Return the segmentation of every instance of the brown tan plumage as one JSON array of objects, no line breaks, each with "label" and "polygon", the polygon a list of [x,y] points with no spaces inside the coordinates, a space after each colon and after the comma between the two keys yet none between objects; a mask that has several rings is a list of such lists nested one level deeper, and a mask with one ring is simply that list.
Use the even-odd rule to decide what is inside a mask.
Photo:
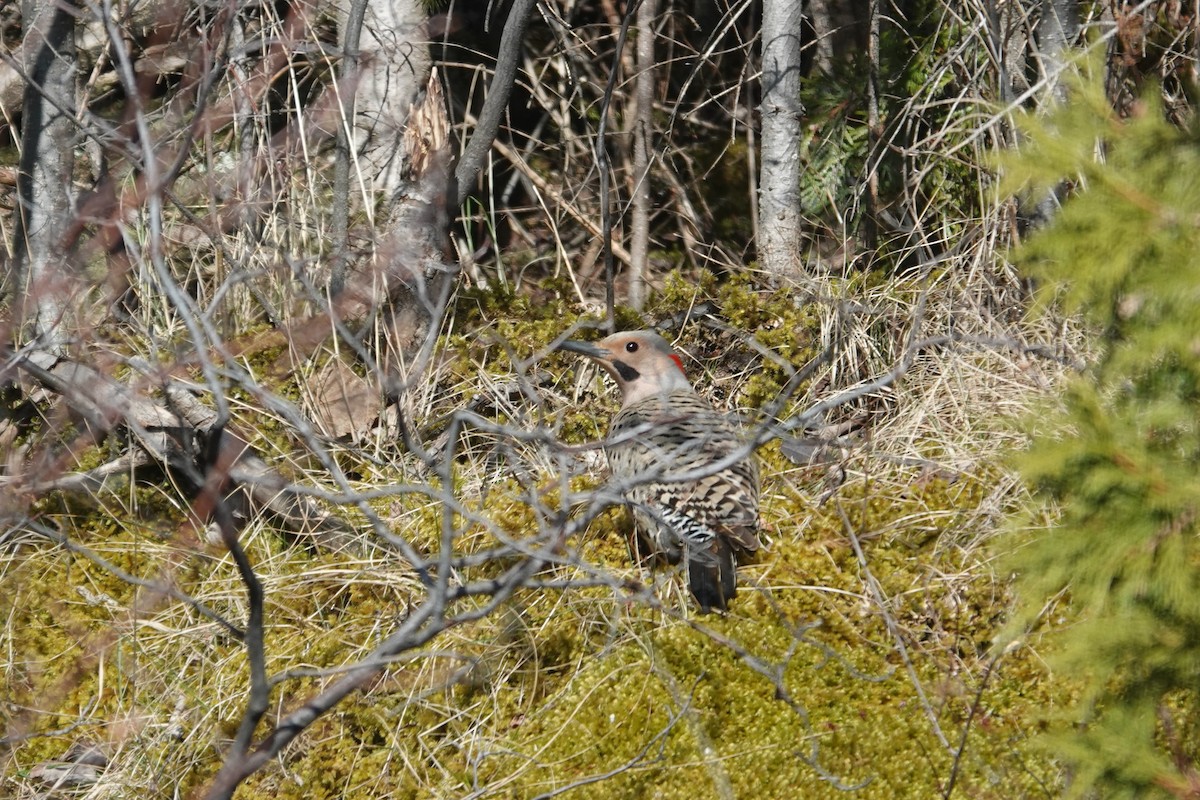
[{"label": "brown tan plumage", "polygon": [[735,552],[757,551],[759,484],[755,458],[735,425],[694,391],[684,372],[681,359],[664,339],[651,331],[617,333],[594,344],[568,341],[559,348],[591,357],[607,370],[622,391],[623,405],[610,424],[605,449],[616,488],[629,500],[638,523],[655,549],[674,563],[683,558],[687,562],[690,589],[703,611],[724,610],[736,593]]}]

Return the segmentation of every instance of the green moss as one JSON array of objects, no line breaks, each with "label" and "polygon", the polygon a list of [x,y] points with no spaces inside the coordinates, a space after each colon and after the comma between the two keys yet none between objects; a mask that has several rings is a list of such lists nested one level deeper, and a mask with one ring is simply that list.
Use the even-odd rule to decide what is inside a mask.
[{"label": "green moss", "polygon": [[[783,686],[804,705],[809,721],[777,699],[774,684],[741,662],[732,651],[702,634],[678,624],[661,629],[654,620],[642,620],[645,631],[600,660],[584,664],[558,701],[518,730],[517,758],[496,768],[501,775],[518,769],[535,752],[537,767],[527,767],[523,784],[529,793],[628,766],[627,770],[588,789],[590,798],[638,796],[653,787],[660,797],[715,796],[717,783],[729,781],[737,797],[841,797],[845,794],[821,779],[809,761],[815,751],[818,765],[849,783],[869,781],[856,797],[915,797],[935,795],[950,766],[950,757],[938,743],[907,675],[895,670],[881,681],[865,678],[864,667],[887,676],[888,664],[878,655],[854,659],[853,668],[837,659],[830,660],[825,648],[803,643],[787,663],[780,660],[796,639],[783,623],[748,620],[717,621],[713,626],[742,644],[765,663],[782,666]],[[977,784],[1002,784],[993,796],[1013,796],[1036,789],[1036,779],[1014,765],[1007,774],[997,775],[979,751],[967,751],[964,774]],[[955,695],[933,696],[944,726],[962,725],[972,697],[961,689]],[[1004,709],[992,709],[985,722],[993,732],[1003,727],[1009,736],[1023,736]],[[939,677],[926,666],[921,679],[936,686]]]},{"label": "green moss", "polygon": [[[846,532],[847,522],[859,538],[941,727],[956,742],[979,690],[993,632],[1008,600],[985,572],[967,584],[938,581],[937,573],[977,569],[968,551],[948,547],[988,493],[988,476],[911,481],[901,492],[854,481],[821,507],[801,487],[815,482],[768,449],[765,517],[772,544],[743,571],[746,582],[729,618],[707,617],[701,622],[783,677],[782,685],[807,713],[807,720],[778,698],[774,684],[719,641],[650,609],[613,603],[610,589],[519,592],[503,612],[442,635],[428,657],[396,666],[366,689],[368,697],[344,704],[305,734],[279,767],[253,776],[239,796],[334,797],[365,793],[404,797],[463,794],[502,779],[510,796],[524,797],[629,764],[628,770],[588,788],[591,797],[710,796],[726,781],[740,797],[841,797],[810,762],[848,783],[870,781],[855,797],[935,796],[951,768],[869,590]],[[185,608],[159,603],[141,614],[155,626],[126,625],[137,592],[101,570],[61,552],[38,551],[23,559],[13,579],[22,669],[9,672],[6,688],[18,703],[48,697],[51,712],[34,720],[38,731],[72,724],[83,707],[99,720],[137,712],[149,729],[168,726],[177,697],[185,698],[186,744],[154,744],[156,768],[185,787],[200,785],[216,768],[214,744],[232,735],[241,713],[246,677],[242,649]],[[269,670],[337,667],[364,655],[408,601],[409,589],[384,573],[356,572],[336,554],[306,554],[261,531],[247,542],[267,581]],[[1053,768],[1025,746],[1025,738],[1040,725],[1040,711],[1063,701],[1031,652],[1022,650],[1007,658],[985,688],[960,770],[961,784],[971,796],[1015,797],[1055,778]],[[179,585],[240,621],[244,594],[228,556],[201,548],[185,558],[161,538],[95,518],[96,507],[63,505],[81,526],[92,520],[89,542],[126,569],[147,577],[174,574]],[[586,564],[643,576],[629,562],[627,516],[615,510],[599,517],[573,546]],[[535,521],[517,483],[494,485],[480,509],[508,535],[523,535]],[[435,545],[442,511],[425,497],[404,495],[389,501],[411,541]],[[272,708],[293,709],[322,688],[325,678],[286,680],[273,693]],[[25,766],[62,754],[62,739],[34,739],[18,748]],[[116,609],[75,600],[80,586],[111,596]],[[462,538],[463,551],[492,543],[485,530]],[[98,657],[105,663],[102,692]]]},{"label": "green moss", "polygon": [[[877,481],[851,480],[821,506],[814,495],[824,473],[794,467],[773,443],[763,449],[765,550],[742,568],[743,587],[729,617],[691,618],[741,647],[760,669],[683,618],[626,602],[610,587],[519,590],[499,611],[442,633],[409,661],[399,661],[316,724],[240,790],[240,797],[461,796],[476,793],[526,798],[613,770],[614,777],[575,792],[590,797],[708,797],[726,785],[743,797],[844,797],[817,770],[865,786],[854,797],[940,796],[953,759],[933,733],[930,712],[955,744],[978,696],[980,700],[958,776],[963,796],[1011,798],[1057,782],[1051,760],[1027,747],[1025,739],[1074,688],[1046,675],[1030,650],[1013,652],[982,687],[993,635],[1010,599],[969,543],[977,536],[978,507],[993,493],[997,474],[926,479],[889,468]],[[184,604],[147,595],[61,549],[32,549],[5,563],[14,658],[0,691],[31,708],[30,730],[45,731],[85,722],[79,730],[138,754],[129,785],[177,785],[186,795],[212,776],[243,712],[248,677],[244,651],[237,641]],[[421,593],[407,565],[394,555],[369,559],[307,551],[267,528],[252,525],[243,538],[266,590],[268,671],[310,670],[275,686],[265,727],[318,693],[392,631]],[[431,419],[465,407],[508,424],[553,427],[564,442],[598,441],[619,399],[601,380],[567,409],[489,401],[478,376],[505,382],[577,317],[566,293],[545,287],[539,301],[498,290],[462,298],[464,319],[485,323],[495,336],[448,336]],[[159,488],[123,485],[89,500],[53,494],[36,511],[131,573],[169,581],[237,623],[246,619],[245,590],[227,553],[200,543],[179,515],[180,499]],[[485,431],[471,430],[456,444],[454,490],[469,514],[455,514],[455,549],[462,554],[483,553],[501,539],[530,539],[563,501],[557,481],[540,482],[538,457]],[[705,273],[696,284],[673,273],[650,302],[647,319],[660,319],[713,297],[726,318],[798,367],[813,357],[816,320],[792,295]],[[444,525],[437,480],[403,457],[369,459],[347,451],[337,456],[368,488],[398,487],[370,501],[374,511],[418,550],[436,553]],[[654,584],[666,607],[690,615],[678,573],[631,565],[628,512],[612,509],[555,552],[562,560],[543,577],[566,580],[596,573]],[[720,404],[753,407],[774,398],[788,375],[728,334],[689,324],[680,343]],[[535,367],[546,396],[573,391],[578,360],[553,354]],[[285,426],[263,418],[254,444],[272,459],[296,449]],[[19,743],[12,762],[27,768],[66,750],[63,736]],[[891,617],[885,619],[849,539],[854,532]],[[494,576],[507,565],[495,562],[456,571],[456,582]],[[921,701],[895,644],[897,628],[928,701]],[[599,476],[572,478],[572,492],[594,489]],[[782,702],[766,668],[805,712]],[[100,451],[80,451],[81,464],[104,461]],[[623,327],[646,324],[622,309]],[[355,525],[364,522],[356,509],[341,509]],[[137,719],[128,732],[112,721]]]},{"label": "green moss", "polygon": [[[628,766],[612,778],[589,788],[589,797],[629,797],[651,791],[662,797],[715,795],[714,784],[728,781],[739,797],[842,797],[807,761],[816,743],[816,764],[850,783],[870,780],[860,793],[868,797],[930,796],[950,772],[951,757],[934,736],[925,709],[897,655],[888,626],[865,596],[861,568],[844,531],[843,514],[809,508],[798,494],[789,501],[800,506],[770,509],[777,540],[754,569],[769,569],[772,584],[799,588],[742,593],[730,618],[704,620],[721,636],[730,637],[762,664],[781,669],[784,688],[806,708],[808,721],[777,699],[774,685],[717,641],[679,622],[665,621],[649,610],[630,608],[598,655],[566,628],[538,629],[536,607],[525,612],[529,630],[540,630],[547,663],[578,663],[578,668],[544,675],[550,701],[522,713],[516,732],[502,734],[511,754],[491,756],[485,775],[521,775],[517,797]],[[986,493],[982,480],[915,482],[901,502],[877,502],[867,485],[847,489],[841,509],[863,542],[872,571],[893,604],[891,612],[907,632],[924,631],[925,639],[909,643],[909,653],[942,728],[956,736],[966,721],[986,667],[991,635],[1007,601],[986,577],[955,594],[932,578],[930,566],[962,568],[971,559],[962,553],[918,561],[912,554],[933,547],[938,533],[949,536]],[[982,796],[1017,796],[1056,779],[1053,767],[1027,769],[1014,754],[1039,724],[1039,710],[1052,702],[1052,686],[1030,652],[1010,656],[990,681],[984,709],[974,721],[982,741],[964,755],[960,781]],[[915,538],[894,523],[924,514],[928,530]],[[624,547],[606,524],[607,557],[620,558]],[[789,531],[780,520],[806,519],[804,531]],[[822,625],[798,639],[796,626],[816,621]]]}]

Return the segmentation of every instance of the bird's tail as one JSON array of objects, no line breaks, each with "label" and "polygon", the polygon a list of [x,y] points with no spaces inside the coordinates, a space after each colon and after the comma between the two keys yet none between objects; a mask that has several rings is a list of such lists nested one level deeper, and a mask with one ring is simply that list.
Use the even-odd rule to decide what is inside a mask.
[{"label": "bird's tail", "polygon": [[725,612],[728,603],[736,595],[736,579],[734,558],[729,545],[721,536],[716,536],[708,546],[696,549],[688,553],[688,572],[690,589],[701,608],[702,613],[709,613],[713,608]]}]

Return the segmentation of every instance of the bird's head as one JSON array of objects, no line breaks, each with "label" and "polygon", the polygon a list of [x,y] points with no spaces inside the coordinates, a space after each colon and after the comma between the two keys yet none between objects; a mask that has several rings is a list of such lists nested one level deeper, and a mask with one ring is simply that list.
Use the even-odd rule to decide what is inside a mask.
[{"label": "bird's head", "polygon": [[557,349],[582,354],[598,362],[615,380],[622,392],[624,406],[630,405],[644,398],[673,391],[693,391],[685,374],[681,358],[662,337],[651,331],[615,333],[595,343],[564,341]]}]

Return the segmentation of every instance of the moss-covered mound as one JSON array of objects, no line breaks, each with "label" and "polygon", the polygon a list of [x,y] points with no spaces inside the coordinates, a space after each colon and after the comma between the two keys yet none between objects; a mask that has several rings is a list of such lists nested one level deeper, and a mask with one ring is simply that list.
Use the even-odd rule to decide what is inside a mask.
[{"label": "moss-covered mound", "polygon": [[[948,378],[983,402],[1014,376],[984,355],[942,352],[916,363],[906,380],[829,412],[824,421],[851,431],[804,465],[790,460],[777,440],[763,448],[763,551],[739,571],[742,588],[728,616],[697,616],[675,569],[630,563],[630,521],[616,508],[597,515],[580,534],[552,546],[535,581],[492,610],[443,630],[422,648],[407,651],[316,722],[237,791],[246,798],[541,796],[699,798],[867,797],[1015,797],[1053,793],[1058,768],[1026,742],[1071,688],[1046,672],[1036,651],[1019,647],[1000,657],[992,647],[1010,601],[983,545],[1015,499],[1015,484],[983,442],[1013,436],[1001,419],[947,397]],[[218,771],[244,714],[249,682],[245,648],[237,636],[247,617],[246,592],[231,554],[189,517],[186,492],[145,475],[113,479],[88,497],[56,492],[39,505],[40,523],[61,537],[24,536],[3,550],[4,692],[10,757],[5,793],[35,792],[72,746],[96,745],[107,760],[81,789],[105,797],[199,793]],[[559,354],[529,361],[574,320],[575,310],[552,293],[533,306],[502,293],[463,296],[460,317],[476,334],[448,337],[418,422],[428,443],[446,437],[451,412],[466,407],[482,422],[461,427],[450,486],[395,443],[330,448],[355,495],[337,511],[365,531],[368,510],[421,553],[436,553],[447,541],[461,561],[453,581],[494,578],[519,560],[512,549],[493,559],[497,543],[539,547],[604,479],[596,447],[616,400],[598,376]],[[264,588],[266,667],[273,689],[259,737],[370,654],[426,596],[420,577],[394,550],[370,544],[361,553],[326,552],[275,531],[265,515],[243,530],[243,544]],[[709,277],[698,283],[670,278],[653,302],[655,316],[678,316],[708,296],[731,327],[685,324],[681,345],[697,384],[721,406],[742,408],[750,425],[765,403],[784,421],[847,381],[846,371],[881,374],[897,357],[890,316],[864,320],[859,337],[782,404],[776,398],[794,370],[820,355],[827,316],[794,293]],[[264,453],[286,453],[286,436],[268,424],[255,444]],[[316,458],[295,460],[296,480],[323,485]],[[944,433],[956,413],[967,430],[955,441]],[[731,331],[752,330],[767,359]],[[104,460],[89,450],[76,454],[81,467]]]}]

